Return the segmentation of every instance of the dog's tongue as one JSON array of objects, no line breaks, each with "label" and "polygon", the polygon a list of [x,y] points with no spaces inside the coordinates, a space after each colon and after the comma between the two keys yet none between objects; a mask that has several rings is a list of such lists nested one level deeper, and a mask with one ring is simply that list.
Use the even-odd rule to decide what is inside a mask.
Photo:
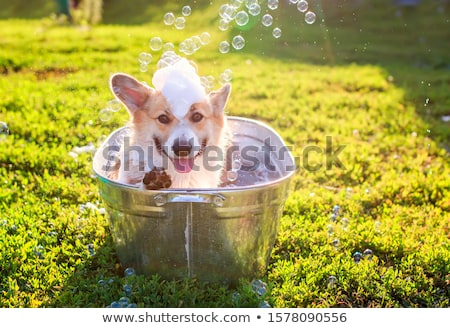
[{"label": "dog's tongue", "polygon": [[181,157],[179,158],[173,159],[173,163],[175,168],[177,172],[182,173],[188,173],[192,170],[194,163],[194,158],[188,157]]}]

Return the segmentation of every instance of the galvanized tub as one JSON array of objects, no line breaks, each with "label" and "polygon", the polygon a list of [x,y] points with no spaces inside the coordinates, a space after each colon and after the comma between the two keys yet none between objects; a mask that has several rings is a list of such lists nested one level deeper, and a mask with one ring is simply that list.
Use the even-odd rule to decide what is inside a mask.
[{"label": "galvanized tub", "polygon": [[165,279],[175,279],[193,277],[201,281],[234,284],[241,278],[255,278],[264,275],[275,240],[284,204],[288,193],[289,183],[295,171],[295,163],[291,153],[281,138],[273,129],[258,121],[229,116],[228,123],[232,131],[232,147],[239,150],[232,152],[231,160],[239,156],[240,166],[236,171],[236,165],[229,163],[231,182],[219,188],[209,189],[183,189],[143,190],[135,186],[122,184],[107,178],[113,156],[109,156],[109,149],[117,150],[121,139],[128,133],[127,127],[114,131],[96,152],[93,166],[99,182],[99,190],[109,218],[111,231],[119,259],[123,267],[132,267],[140,274],[158,274]]}]

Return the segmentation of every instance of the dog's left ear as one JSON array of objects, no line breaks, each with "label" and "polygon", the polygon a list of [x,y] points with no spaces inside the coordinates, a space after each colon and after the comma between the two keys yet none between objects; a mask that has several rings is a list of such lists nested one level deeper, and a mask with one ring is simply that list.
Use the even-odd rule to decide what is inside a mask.
[{"label": "dog's left ear", "polygon": [[210,102],[212,106],[214,114],[218,115],[222,115],[224,111],[225,106],[228,100],[229,96],[231,92],[231,85],[229,83],[222,85],[222,88],[209,94]]},{"label": "dog's left ear", "polygon": [[127,108],[132,115],[136,110],[141,108],[151,94],[152,89],[148,87],[141,83],[133,77],[129,75],[122,73],[116,73],[111,77],[110,82],[110,88],[112,92]]}]

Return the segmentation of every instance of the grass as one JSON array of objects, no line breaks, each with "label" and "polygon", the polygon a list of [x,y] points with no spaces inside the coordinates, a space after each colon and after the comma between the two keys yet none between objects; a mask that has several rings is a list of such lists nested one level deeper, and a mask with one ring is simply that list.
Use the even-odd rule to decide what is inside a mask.
[{"label": "grass", "polygon": [[[246,48],[223,55],[215,47],[221,39],[237,33],[221,34],[216,30],[218,2],[208,7],[200,0],[183,32],[164,27],[161,20],[165,9],[178,10],[178,4],[165,4],[158,15],[155,6],[141,7],[140,17],[118,17],[123,8],[109,4],[104,13],[105,21],[130,25],[99,25],[89,29],[70,26],[59,26],[47,18],[2,20],[0,46],[0,121],[8,123],[10,134],[0,138],[0,307],[104,307],[125,296],[141,307],[257,307],[264,299],[273,307],[449,307],[449,271],[450,165],[447,151],[450,141],[448,124],[440,118],[449,114],[449,46],[444,42],[449,36],[449,7],[438,2],[428,2],[408,11],[380,1],[322,1],[323,8],[314,7],[320,20],[311,26],[303,23],[300,14],[283,7],[274,14],[276,23],[282,27],[283,37],[275,41],[262,26],[241,32],[247,39]],[[281,219],[281,225],[266,276],[260,277],[269,287],[263,298],[253,292],[249,281],[244,280],[234,288],[202,283],[195,280],[166,281],[158,277],[126,276],[116,257],[107,221],[91,169],[92,155],[86,152],[75,158],[69,154],[74,147],[98,143],[114,129],[124,124],[128,117],[123,109],[106,122],[99,120],[99,110],[112,98],[106,83],[113,72],[124,71],[150,83],[155,61],[149,67],[149,72],[140,72],[136,57],[142,51],[148,51],[148,38],[157,35],[176,42],[205,30],[212,31],[212,43],[193,56],[202,75],[218,75],[226,68],[233,69],[233,93],[228,108],[229,114],[253,118],[270,123],[292,148],[299,167]],[[334,152],[343,147],[338,157],[342,167],[329,163],[331,152],[306,155],[313,145],[326,149],[328,139]],[[356,264],[353,255],[368,249],[373,252]],[[11,8],[9,17],[18,16]]]}]

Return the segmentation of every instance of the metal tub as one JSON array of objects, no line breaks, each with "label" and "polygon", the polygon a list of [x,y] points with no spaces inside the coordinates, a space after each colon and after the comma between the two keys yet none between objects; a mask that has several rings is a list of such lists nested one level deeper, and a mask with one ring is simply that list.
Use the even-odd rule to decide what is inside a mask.
[{"label": "metal tub", "polygon": [[[108,172],[112,156],[107,155],[109,149],[117,149],[120,141],[127,132],[127,128],[122,128],[112,133],[97,151],[94,160],[94,170],[98,177],[100,194],[105,204],[117,253],[123,267],[132,267],[140,274],[158,274],[165,279],[175,279],[193,277],[201,281],[234,284],[241,278],[255,278],[264,275],[275,240],[290,181],[295,171],[295,165],[293,157],[281,138],[274,130],[261,122],[235,117],[228,117],[228,123],[232,131],[232,146],[240,150],[232,153],[229,165],[231,182],[219,188],[209,189],[166,189],[153,191],[142,190],[135,186],[122,184],[108,178]],[[240,167],[237,171],[232,161],[236,156],[240,158]]]}]

